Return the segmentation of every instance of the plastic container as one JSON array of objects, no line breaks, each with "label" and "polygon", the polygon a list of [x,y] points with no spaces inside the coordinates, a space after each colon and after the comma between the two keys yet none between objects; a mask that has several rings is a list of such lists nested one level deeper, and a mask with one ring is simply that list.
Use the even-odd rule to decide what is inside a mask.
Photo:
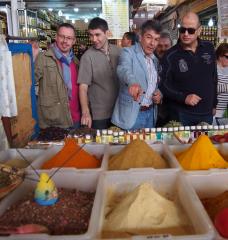
[{"label": "plastic container", "polygon": [[[52,178],[54,181],[57,187],[61,187],[71,189],[75,189],[87,192],[96,192],[97,183],[99,175],[98,172],[87,172],[86,174],[77,172],[70,170],[72,171],[62,171],[57,174]],[[91,216],[90,221],[87,232],[85,234],[75,235],[59,235],[37,234],[22,234],[6,236],[0,237],[0,239],[7,239],[40,240],[47,240],[45,239],[52,240],[83,240],[92,239],[92,233],[94,232],[94,228],[91,224]],[[35,186],[36,186],[36,182],[27,180],[25,180],[18,188],[1,201],[0,206],[0,217],[4,213],[6,209],[19,200],[26,194],[30,191],[34,190]],[[31,175],[32,178],[37,178],[37,175]],[[95,210],[93,205],[92,211]],[[51,170],[49,175],[51,175]],[[95,197],[96,199],[96,194]]]},{"label": "plastic container", "polygon": [[159,170],[147,170],[142,171],[129,171],[127,175],[125,172],[104,172],[99,179],[97,190],[97,196],[94,203],[96,211],[93,212],[91,218],[92,224],[96,230],[95,236],[100,239],[99,236],[102,229],[104,213],[107,195],[107,192],[110,187],[114,187],[116,193],[120,193],[133,190],[139,185],[144,182],[148,182],[154,185],[155,190],[162,194],[167,194],[171,197],[177,197],[185,212],[189,218],[193,227],[195,234],[190,235],[178,236],[168,235],[170,234],[143,236],[135,236],[130,239],[175,239],[198,240],[203,239],[208,240],[213,239],[215,234],[214,229],[195,192],[186,179],[182,177],[182,173],[170,171],[166,172]]},{"label": "plastic container", "polygon": [[[96,156],[96,157],[102,161],[101,164],[100,168],[86,169],[68,168],[64,168],[64,166],[63,165],[62,169],[72,169],[80,171],[97,171],[104,170],[104,164],[103,157],[107,147],[107,145],[101,144],[87,144],[83,147],[83,151],[84,150],[92,155]],[[47,161],[60,151],[63,147],[64,146],[52,146],[44,154],[38,158],[32,163],[32,167],[31,166],[27,169],[27,172],[30,173],[34,171],[32,168],[33,167],[39,171],[41,170],[41,166]],[[44,172],[48,172],[52,169],[45,170],[44,169],[42,171]],[[58,168],[51,168],[55,170]]]},{"label": "plastic container", "polygon": [[[9,161],[16,160],[20,160],[24,163],[27,160],[29,162],[28,164],[33,162],[34,161],[40,156],[44,155],[47,150],[43,149],[27,149],[25,148],[15,149],[11,148],[13,149],[9,149],[2,151],[0,151],[0,163],[5,163]],[[26,159],[25,161],[23,158],[23,157]],[[22,156],[20,154],[21,152]]]},{"label": "plastic container", "polygon": [[[214,197],[228,190],[228,172],[217,172],[213,171],[215,172],[204,173],[200,173],[192,175],[187,175],[186,177],[190,184],[192,185],[200,199]],[[215,230],[217,235],[215,239],[226,239],[222,237],[221,237],[215,228]],[[209,219],[210,220],[212,225],[213,225],[212,221]],[[207,211],[204,208],[205,212]]]},{"label": "plastic container", "polygon": [[[228,168],[222,169],[217,168],[213,168],[206,170],[184,170],[180,164],[179,163],[175,156],[175,154],[183,151],[191,147],[191,144],[186,144],[182,145],[176,145],[168,146],[168,147],[173,154],[175,159],[176,159],[177,163],[181,169],[185,171],[185,173],[192,174],[205,173],[212,172],[216,171],[223,172],[228,170]],[[217,148],[219,152],[222,156],[226,156],[225,160],[226,158],[228,161],[228,143],[225,143],[221,144],[214,144],[215,148]]]},{"label": "plastic container", "polygon": [[[165,159],[169,166],[169,168],[162,169],[165,170],[170,170],[170,168],[178,170],[182,169],[180,167],[180,166],[172,152],[169,149],[166,144],[150,144],[152,145],[147,145],[149,146],[155,151],[158,153]],[[123,149],[123,148],[127,146],[119,145],[109,145],[111,146],[107,146],[107,150],[103,160],[104,162],[104,169],[107,169],[108,171],[108,162],[111,156],[116,154]],[[139,168],[142,169],[154,169],[152,168]],[[130,168],[133,169],[140,169],[138,168]],[[120,171],[118,170],[111,170],[114,171]]]}]

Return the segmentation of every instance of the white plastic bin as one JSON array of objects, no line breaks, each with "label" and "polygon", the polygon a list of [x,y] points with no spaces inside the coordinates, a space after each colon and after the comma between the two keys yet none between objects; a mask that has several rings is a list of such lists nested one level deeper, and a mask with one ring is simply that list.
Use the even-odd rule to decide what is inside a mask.
[{"label": "white plastic bin", "polygon": [[[23,156],[29,163],[30,163],[34,161],[40,156],[44,155],[47,150],[41,149],[33,149],[19,148],[18,151],[16,149],[12,148],[11,149],[3,150],[5,151],[0,151],[0,161],[1,163],[5,163],[10,160],[16,160],[14,159],[20,160],[24,162]],[[22,156],[17,152],[19,151],[22,155]]]},{"label": "white plastic bin", "polygon": [[[164,170],[168,170],[173,169],[180,170],[181,168],[176,158],[172,152],[169,149],[166,144],[153,144],[149,145],[151,148],[162,156],[168,164],[169,168],[162,169]],[[107,146],[107,151],[105,152],[104,159],[104,168],[108,170],[108,162],[111,156],[116,154],[122,150],[126,145],[111,145]],[[153,168],[130,168],[133,169],[155,169]],[[113,171],[120,171],[118,170],[110,170]],[[159,170],[161,170],[160,168]]]},{"label": "white plastic bin", "polygon": [[[57,187],[61,187],[66,188],[75,189],[87,192],[95,192],[96,190],[99,173],[95,172],[79,173],[72,170],[64,171],[59,172],[52,178],[54,181]],[[92,234],[94,231],[93,227],[91,224],[91,217],[88,229],[85,234],[77,235],[61,235],[35,234],[22,234],[0,237],[0,239],[7,239],[40,240],[82,240],[93,239]],[[36,182],[28,180],[25,180],[18,188],[0,202],[0,217],[4,213],[6,209],[19,200],[26,194],[30,191],[34,190],[35,186],[36,186]],[[37,175],[31,175],[32,178],[37,178]],[[94,204],[92,210],[94,212]],[[51,175],[51,171],[48,173]],[[96,194],[95,197],[96,199]]]},{"label": "white plastic bin", "polygon": [[[200,173],[192,175],[187,175],[187,178],[195,190],[198,195],[199,199],[214,197],[228,190],[228,172],[218,172],[214,171],[213,173],[212,171],[208,173]],[[216,239],[224,239],[226,238],[222,238],[219,234],[215,228],[215,230],[217,234]],[[213,225],[212,221],[211,224]]]},{"label": "white plastic bin", "polygon": [[[103,159],[107,146],[108,145],[98,144],[87,144],[83,147],[83,151],[84,150],[90,154],[95,156],[99,159],[101,159],[101,164],[100,168],[86,169],[68,168],[64,168],[64,166],[62,166],[62,169],[72,169],[77,170],[81,172],[86,171],[99,171],[104,170],[104,163]],[[44,154],[38,158],[32,163],[32,167],[38,170],[38,171],[42,169],[41,168],[42,165],[60,151],[63,147],[64,146],[52,146]],[[28,173],[31,173],[33,171],[31,167],[31,165],[27,170]],[[46,170],[42,170],[44,172],[49,172],[50,170],[54,170],[57,168],[51,168],[53,169]]]},{"label": "white plastic bin", "polygon": [[[176,160],[178,165],[181,169],[185,171],[185,173],[190,174],[207,173],[217,171],[222,172],[226,172],[228,169],[222,169],[216,168],[205,170],[184,170],[177,159],[175,155],[175,154],[183,151],[191,147],[191,144],[185,144],[183,145],[176,145],[168,146],[168,147],[172,153],[172,154]],[[228,158],[228,144],[216,144],[214,145],[222,155],[226,155]]]},{"label": "white plastic bin", "polygon": [[198,240],[202,239],[207,240],[213,239],[215,233],[210,221],[209,220],[207,215],[203,209],[195,192],[180,172],[156,170],[143,171],[130,171],[126,174],[124,171],[114,172],[103,172],[99,179],[97,191],[97,197],[95,200],[95,211],[93,211],[91,220],[96,232],[95,234],[99,240],[99,235],[102,229],[104,213],[107,196],[107,192],[110,187],[114,187],[116,192],[120,193],[133,190],[139,185],[144,182],[152,183],[156,191],[162,194],[167,194],[172,197],[177,197],[185,212],[188,216],[194,229],[195,235],[175,236],[169,235],[165,237],[156,235],[148,236],[136,236],[131,239],[175,239]]}]

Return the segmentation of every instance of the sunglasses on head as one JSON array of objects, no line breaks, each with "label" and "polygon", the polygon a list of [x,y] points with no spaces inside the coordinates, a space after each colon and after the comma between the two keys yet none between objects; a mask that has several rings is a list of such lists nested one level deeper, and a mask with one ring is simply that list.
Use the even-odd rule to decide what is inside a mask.
[{"label": "sunglasses on head", "polygon": [[179,32],[183,34],[184,33],[187,31],[189,34],[195,34],[195,33],[197,29],[191,28],[180,27],[179,30]]}]

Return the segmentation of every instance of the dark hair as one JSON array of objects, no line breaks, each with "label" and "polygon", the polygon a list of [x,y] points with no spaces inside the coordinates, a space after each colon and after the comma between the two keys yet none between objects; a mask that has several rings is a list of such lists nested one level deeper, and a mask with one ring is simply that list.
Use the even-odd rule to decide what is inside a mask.
[{"label": "dark hair", "polygon": [[156,33],[160,34],[161,30],[162,32],[162,27],[159,21],[155,20],[148,20],[142,24],[140,29],[141,31],[141,35],[143,35],[146,31],[151,30],[155,31]]},{"label": "dark hair", "polygon": [[170,35],[169,32],[165,31],[162,31],[160,34],[160,40],[162,38],[166,38],[170,40],[171,46],[172,44],[172,40]]},{"label": "dark hair", "polygon": [[134,45],[137,41],[138,43],[138,37],[136,33],[134,32],[125,32],[124,35],[128,40],[131,40],[131,44]]},{"label": "dark hair", "polygon": [[103,31],[104,32],[106,32],[108,30],[108,26],[107,22],[103,19],[98,17],[94,18],[90,21],[90,22],[88,26],[88,29],[94,30],[95,29],[99,29]]},{"label": "dark hair", "polygon": [[228,43],[222,43],[217,47],[216,52],[216,58],[219,59],[219,57],[224,56],[227,52],[228,54]]},{"label": "dark hair", "polygon": [[57,34],[59,32],[60,28],[64,27],[67,28],[71,28],[74,32],[75,35],[75,30],[74,26],[68,23],[63,23],[59,25],[57,29]]}]

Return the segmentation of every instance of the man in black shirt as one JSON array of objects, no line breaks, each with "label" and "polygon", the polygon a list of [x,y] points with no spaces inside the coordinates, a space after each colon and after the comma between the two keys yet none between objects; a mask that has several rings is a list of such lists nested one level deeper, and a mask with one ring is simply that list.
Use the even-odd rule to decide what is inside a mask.
[{"label": "man in black shirt", "polygon": [[171,109],[169,110],[173,120],[179,120],[184,125],[196,125],[201,122],[206,122],[212,125],[213,117],[213,113],[214,115],[217,101],[217,95],[216,91],[217,85],[217,81],[216,60],[213,45],[207,41],[203,41],[198,38],[200,34],[201,29],[198,16],[194,13],[188,12],[182,19],[179,31],[180,35],[178,43],[170,49],[167,52],[162,60],[161,87],[162,93],[168,98],[171,103]]}]

